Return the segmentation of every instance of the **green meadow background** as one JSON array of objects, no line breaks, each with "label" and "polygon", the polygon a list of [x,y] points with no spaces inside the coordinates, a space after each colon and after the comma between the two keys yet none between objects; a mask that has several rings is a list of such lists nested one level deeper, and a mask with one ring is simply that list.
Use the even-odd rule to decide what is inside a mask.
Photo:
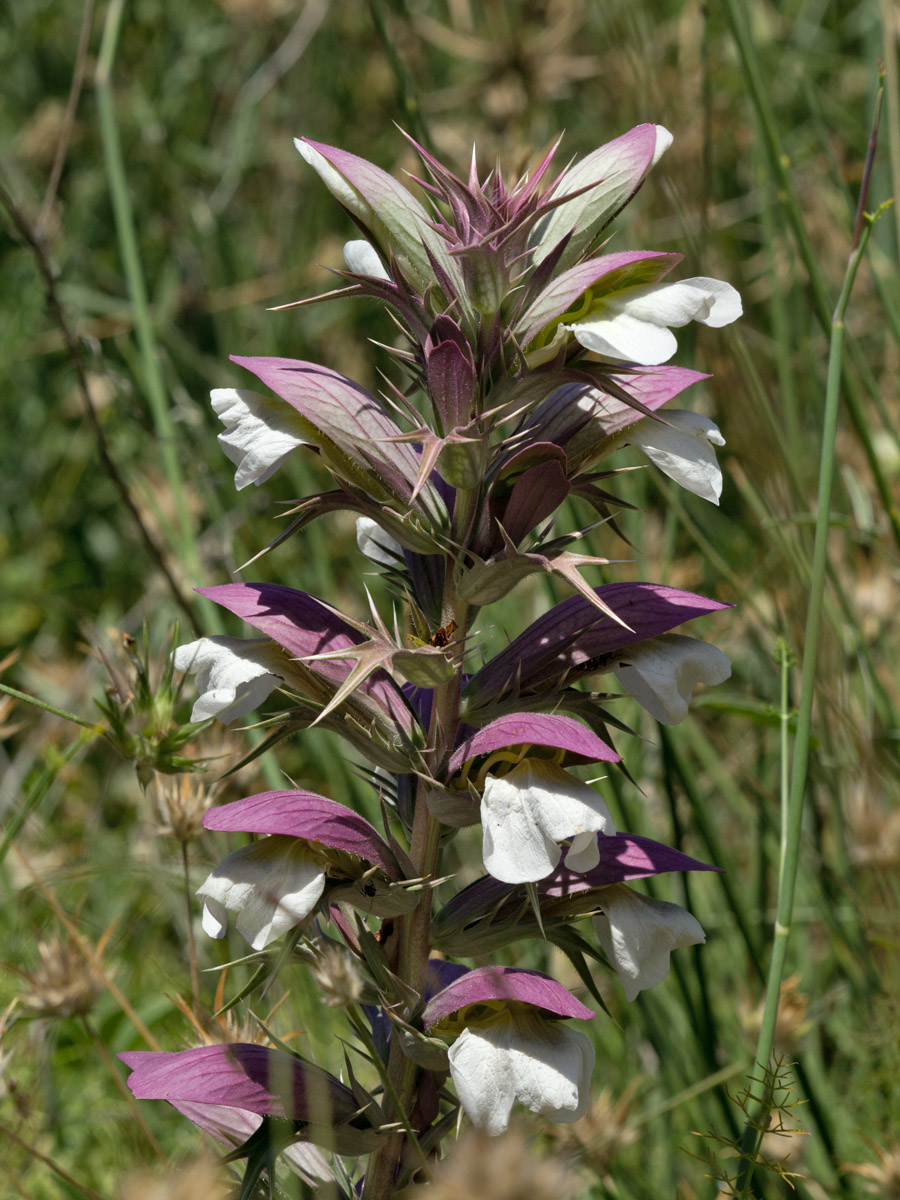
[{"label": "green meadow background", "polygon": [[[809,583],[830,316],[846,263],[882,60],[886,71],[885,107],[868,208],[898,191],[900,148],[896,3],[846,0],[657,0],[331,0],[128,0],[123,6],[35,0],[7,5],[0,19],[0,171],[5,196],[0,227],[0,653],[3,683],[95,723],[100,701],[138,689],[124,634],[158,681],[174,639],[218,630],[190,589],[225,581],[278,532],[278,505],[329,485],[300,453],[268,484],[236,494],[207,392],[240,381],[229,353],[316,359],[376,389],[395,330],[370,303],[345,301],[273,312],[270,308],[329,289],[351,226],[291,144],[300,133],[353,151],[398,174],[417,167],[400,125],[464,173],[475,143],[481,166],[520,170],[562,130],[561,163],[647,120],[667,125],[676,141],[616,225],[614,246],[680,251],[683,275],[727,278],[744,295],[745,319],[723,330],[683,329],[675,361],[713,375],[687,399],[722,427],[725,489],[718,509],[680,490],[649,466],[615,482],[638,510],[622,520],[632,547],[600,528],[577,548],[626,562],[593,570],[592,583],[638,577],[695,590],[736,605],[696,630],[732,656],[733,679],[698,698],[684,724],[664,731],[631,706],[620,710],[639,733],[616,742],[641,790],[617,774],[602,786],[619,825],[728,868],[725,876],[662,877],[649,891],[689,906],[708,932],[706,947],[676,952],[669,980],[628,1006],[612,974],[596,972],[610,1011],[595,1020],[595,1101],[583,1123],[542,1133],[534,1146],[571,1164],[580,1198],[709,1200],[719,1192],[709,1156],[728,1174],[754,1054],[772,930],[780,837],[781,738],[797,696]],[[785,1104],[762,1148],[775,1169],[758,1170],[753,1195],[810,1199],[900,1197],[900,1040],[898,707],[900,515],[898,211],[878,221],[850,303],[811,762],[794,922],[776,1043]],[[160,831],[158,776],[137,768],[173,719],[188,720],[193,684],[174,704],[126,711],[131,761],[87,728],[0,695],[0,1145],[0,1193],[30,1198],[126,1196],[129,1173],[196,1153],[200,1136],[163,1103],[129,1104],[116,1051],[196,1044],[182,846]],[[361,618],[367,614],[351,520],[326,517],[243,574],[302,588]],[[301,734],[219,786],[220,801],[288,779],[376,814],[377,803],[338,743],[318,731]],[[338,1071],[341,1052],[304,967],[288,967],[277,991],[248,1002],[273,1028]],[[189,803],[250,745],[245,735],[218,727],[198,733],[183,753],[215,758],[206,775],[169,778]],[[542,584],[518,589],[482,628],[486,653],[565,594]],[[198,933],[196,1022],[214,1009],[218,967],[243,953],[239,937],[213,944]],[[228,847],[220,834],[191,840],[186,863],[194,888]],[[543,946],[511,951],[505,961],[574,975]],[[36,232],[59,307],[55,312],[28,233]],[[478,838],[459,838],[458,864],[471,872]],[[230,1014],[231,1030],[259,1031],[245,1006]],[[236,993],[250,973],[241,965],[226,973],[225,996]]]}]

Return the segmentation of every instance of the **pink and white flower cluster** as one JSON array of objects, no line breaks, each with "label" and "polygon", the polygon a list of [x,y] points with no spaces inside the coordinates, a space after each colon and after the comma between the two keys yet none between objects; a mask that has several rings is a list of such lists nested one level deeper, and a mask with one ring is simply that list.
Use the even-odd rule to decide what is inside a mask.
[{"label": "pink and white flower cluster", "polygon": [[[673,331],[692,321],[719,328],[740,316],[740,298],[729,284],[708,278],[669,279],[679,254],[604,250],[608,224],[633,197],[672,139],[661,126],[641,125],[554,176],[552,151],[526,176],[510,184],[497,173],[460,180],[423,150],[425,203],[378,167],[345,151],[303,139],[297,148],[365,236],[346,243],[343,295],[365,296],[389,308],[407,336],[392,352],[404,379],[389,404],[330,367],[286,358],[233,358],[256,382],[212,392],[237,488],[264,483],[295,453],[312,455],[330,487],[302,501],[271,549],[341,509],[356,515],[359,550],[404,603],[389,628],[373,604],[369,621],[338,611],[328,600],[274,583],[242,583],[203,588],[201,593],[250,627],[254,637],[202,637],[176,651],[175,665],[197,678],[195,717],[234,722],[278,695],[283,732],[322,727],[337,733],[368,766],[386,814],[381,831],[339,801],[296,789],[261,793],[207,812],[206,828],[252,836],[218,864],[199,889],[206,933],[225,938],[230,920],[258,955],[285,935],[302,942],[307,960],[337,940],[357,965],[366,1002],[354,1022],[368,1021],[384,1087],[349,1086],[285,1051],[240,1045],[127,1056],[135,1095],[166,1097],[206,1128],[236,1131],[235,1109],[253,1170],[274,1169],[259,1149],[273,1119],[289,1123],[288,1143],[323,1145],[333,1155],[370,1155],[361,1195],[382,1197],[410,1181],[417,1160],[397,1137],[432,1145],[453,1124],[448,1079],[467,1118],[493,1135],[506,1129],[514,1102],[555,1121],[574,1121],[585,1112],[595,1052],[591,1039],[567,1022],[591,1020],[595,1012],[546,975],[502,966],[472,968],[455,960],[499,954],[523,939],[555,940],[578,920],[595,964],[612,967],[628,1001],[666,978],[672,951],[705,940],[697,920],[678,906],[643,895],[630,884],[665,872],[714,869],[644,836],[620,832],[600,791],[573,772],[582,765],[621,762],[608,734],[621,688],[661,723],[682,721],[696,687],[725,681],[731,665],[718,648],[680,632],[681,626],[728,606],[689,592],[647,582],[587,583],[582,569],[610,561],[568,549],[586,530],[556,533],[553,520],[570,497],[608,521],[617,505],[608,458],[628,443],[687,490],[718,504],[723,482],[714,451],[724,440],[708,417],[666,406],[705,376],[668,362],[678,347]],[[477,662],[479,613],[539,572],[554,574],[572,592],[486,661]],[[483,875],[463,889],[454,883],[453,828],[481,824]],[[336,1175],[318,1152],[293,1164],[307,1182]],[[583,689],[605,674],[610,692]]]}]

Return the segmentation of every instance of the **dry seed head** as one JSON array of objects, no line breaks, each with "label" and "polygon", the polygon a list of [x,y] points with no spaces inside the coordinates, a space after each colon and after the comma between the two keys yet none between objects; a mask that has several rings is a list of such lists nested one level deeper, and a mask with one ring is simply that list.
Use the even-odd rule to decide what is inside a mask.
[{"label": "dry seed head", "polygon": [[324,1003],[331,1007],[344,1007],[356,1002],[362,993],[362,980],[355,963],[345,951],[333,946],[327,946],[323,950],[317,962],[312,968],[312,973],[321,990]]},{"label": "dry seed head", "polygon": [[499,1137],[493,1137],[470,1128],[447,1156],[435,1168],[430,1185],[425,1188],[416,1188],[404,1194],[403,1200],[503,1200],[574,1200],[576,1179],[559,1160],[538,1158],[530,1149],[522,1133],[516,1128]]},{"label": "dry seed head", "polygon": [[615,1101],[611,1089],[603,1088],[592,1102],[584,1116],[578,1122],[550,1127],[549,1132],[557,1148],[576,1152],[579,1160],[596,1175],[604,1174],[619,1153],[638,1140],[638,1130],[630,1124],[630,1120],[636,1087],[630,1087]]},{"label": "dry seed head", "polygon": [[32,990],[21,997],[22,1004],[34,1014],[49,1017],[66,1017],[86,1014],[105,987],[97,972],[71,940],[56,937],[38,943],[39,968],[32,972],[23,974]]},{"label": "dry seed head", "polygon": [[224,1169],[212,1160],[199,1159],[163,1176],[145,1172],[128,1176],[119,1194],[119,1200],[228,1200],[234,1193]]},{"label": "dry seed head", "polygon": [[[799,974],[795,974],[782,981],[775,1030],[775,1046],[781,1051],[790,1050],[810,1027],[807,995],[798,991],[800,979]],[[752,1008],[743,1000],[739,1007],[741,1023],[746,1031],[755,1037],[759,1032],[763,1011],[763,1002]]]},{"label": "dry seed head", "polygon": [[192,840],[201,832],[203,815],[212,804],[219,789],[218,782],[206,783],[192,772],[176,775],[155,775],[151,786],[159,818],[158,830],[162,835],[175,837],[182,845]]},{"label": "dry seed head", "polygon": [[900,809],[887,807],[880,797],[877,781],[865,777],[859,784],[849,787],[845,801],[846,816],[850,834],[849,851],[851,860],[858,865],[886,869],[896,867],[900,861]]},{"label": "dry seed head", "polygon": [[879,1163],[845,1164],[844,1169],[861,1176],[872,1183],[871,1194],[886,1200],[900,1200],[900,1144],[886,1149],[874,1147]]}]

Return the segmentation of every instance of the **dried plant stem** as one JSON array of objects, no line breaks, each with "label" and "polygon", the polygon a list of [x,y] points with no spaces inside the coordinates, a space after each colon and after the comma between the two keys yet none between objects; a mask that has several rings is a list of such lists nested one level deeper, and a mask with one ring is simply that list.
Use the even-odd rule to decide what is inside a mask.
[{"label": "dried plant stem", "polygon": [[196,946],[193,929],[193,895],[191,890],[187,842],[182,841],[181,846],[188,938],[189,962],[191,986],[191,1005],[195,1010],[199,993]]},{"label": "dried plant stem", "polygon": [[98,1055],[105,1065],[117,1088],[124,1097],[138,1124],[162,1165],[168,1166],[168,1159],[146,1123],[134,1097],[121,1076],[120,1072],[86,1014],[82,1014],[81,1021]]},{"label": "dried plant stem", "polygon": [[[813,707],[827,565],[831,498],[835,465],[835,445],[841,394],[845,316],[852,288],[872,227],[872,218],[864,217],[871,166],[870,154],[860,194],[859,213],[842,288],[832,317],[824,411],[815,537],[806,622],[796,734],[791,755],[788,786],[788,765],[783,762],[782,775],[783,808],[776,918],[763,1015],[754,1059],[767,1078],[774,1045],[775,1029],[791,925],[799,861],[804,802],[810,751]],[[748,1196],[755,1165],[754,1145],[759,1132],[753,1122],[765,1110],[767,1096],[756,1096],[749,1106],[743,1146],[745,1153],[738,1182],[740,1197]],[[787,754],[788,698],[786,661],[782,672],[782,752]],[[877,131],[880,91],[874,127]]]},{"label": "dried plant stem", "polygon": [[7,1138],[32,1157],[46,1166],[56,1175],[71,1187],[90,1200],[105,1200],[105,1198],[86,1185],[77,1180],[50,1158],[36,1150],[5,1125],[0,1125],[0,1134],[3,1138]]},{"label": "dried plant stem", "polygon": [[37,235],[42,238],[55,199],[69,147],[77,108],[83,85],[94,7],[94,0],[86,0],[83,12],[80,34],[72,80],[63,121],[63,127],[59,138],[47,188],[36,227]]}]

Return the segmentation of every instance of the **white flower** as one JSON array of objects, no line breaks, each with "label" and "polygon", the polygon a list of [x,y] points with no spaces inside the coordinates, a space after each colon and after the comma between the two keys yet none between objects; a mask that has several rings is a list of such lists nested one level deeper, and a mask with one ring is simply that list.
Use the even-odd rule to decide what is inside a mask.
[{"label": "white flower", "polygon": [[475,1126],[493,1136],[501,1134],[507,1129],[512,1103],[517,1100],[530,1111],[544,1115],[556,1122],[574,1122],[584,1115],[590,1095],[590,1080],[595,1058],[594,1048],[584,1034],[537,1015],[507,1012],[485,1027],[469,1026],[449,1049],[450,1070],[461,1105]]},{"label": "white flower", "polygon": [[205,637],[176,649],[172,659],[177,670],[194,673],[200,694],[194,705],[191,716],[192,721],[201,721],[214,717],[227,724],[255,709],[282,681],[274,672],[285,660],[279,646],[268,639],[244,639],[222,636]]},{"label": "white flower", "polygon": [[670,952],[674,949],[705,943],[705,933],[695,918],[680,906],[648,897],[633,891],[622,883],[601,889],[603,913],[592,917],[594,928],[603,949],[620,977],[627,1000],[633,1001],[641,990],[655,986],[667,977],[670,967]]},{"label": "white flower", "polygon": [[623,440],[640,447],[660,470],[684,488],[717,505],[724,484],[713,446],[725,446],[725,440],[715,423],[705,416],[687,410],[674,410],[665,414],[666,424],[645,418],[628,428]]},{"label": "white flower", "polygon": [[325,871],[300,839],[281,835],[273,835],[236,851],[225,858],[196,892],[204,901],[202,924],[206,933],[213,938],[224,937],[227,927],[227,911],[237,913],[236,927],[255,950],[261,950],[288,930],[299,924],[313,911],[325,887]]},{"label": "white flower", "polygon": [[365,239],[357,239],[346,242],[343,248],[344,260],[349,271],[389,281],[391,278],[371,243]]},{"label": "white flower", "polygon": [[656,137],[654,150],[651,162],[651,167],[656,165],[662,156],[671,145],[674,139],[672,134],[663,125],[655,125]]},{"label": "white flower", "polygon": [[356,519],[356,536],[358,548],[365,556],[378,565],[393,568],[403,565],[405,561],[402,546],[387,532],[371,518],[361,516]]},{"label": "white flower", "polygon": [[716,647],[701,640],[677,634],[665,634],[625,648],[618,659],[625,662],[613,672],[621,687],[632,696],[654,717],[662,724],[677,724],[687,715],[689,702],[699,684],[718,685],[730,677],[731,663],[728,657]]},{"label": "white flower", "polygon": [[683,326],[694,320],[712,327],[721,327],[736,320],[742,313],[740,295],[729,283],[709,278],[698,277],[678,282],[642,285],[623,289],[596,300],[588,316],[564,328],[572,331],[580,344],[590,351],[609,357],[647,365],[657,365],[668,361],[677,349],[677,341],[669,329]]},{"label": "white flower", "polygon": [[578,872],[589,870],[599,861],[596,836],[597,832],[614,833],[613,823],[605,803],[594,789],[571,776],[559,766],[544,760],[527,759],[502,777],[489,776],[485,783],[481,804],[481,817],[483,828],[483,856],[486,869],[497,879],[508,883],[530,882],[545,878],[557,865],[562,854],[558,842],[573,838],[565,864]]},{"label": "white flower", "polygon": [[217,438],[226,456],[237,466],[235,484],[238,491],[252,483],[261,484],[270,478],[286,460],[297,446],[307,444],[302,418],[287,402],[242,389],[224,388],[211,391],[212,407],[226,428]]}]

